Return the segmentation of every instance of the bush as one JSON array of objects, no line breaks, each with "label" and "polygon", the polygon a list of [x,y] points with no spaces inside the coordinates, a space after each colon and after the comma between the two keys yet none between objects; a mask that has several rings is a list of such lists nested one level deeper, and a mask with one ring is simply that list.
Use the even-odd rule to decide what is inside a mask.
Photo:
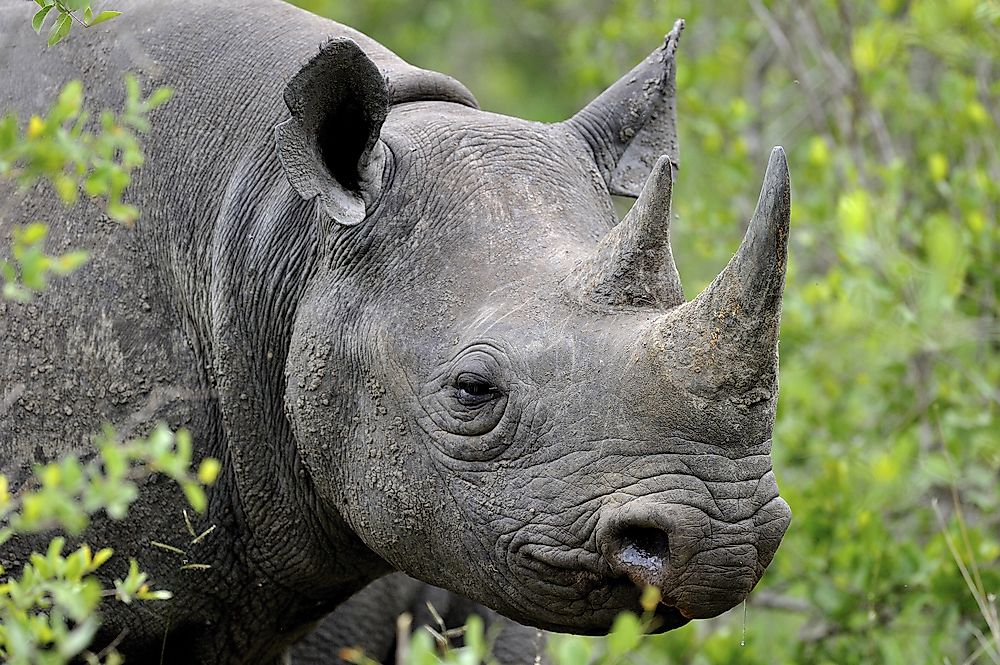
[{"label": "bush", "polygon": [[[105,110],[96,129],[88,123],[90,116],[83,108],[83,88],[79,81],[68,82],[45,117],[33,116],[22,126],[12,112],[0,119],[0,176],[16,179],[23,187],[45,179],[66,206],[75,204],[82,190],[87,196],[104,199],[107,216],[127,224],[135,220],[139,211],[121,201],[134,169],[143,162],[136,132],[148,131],[147,113],[170,98],[171,90],[162,87],[143,100],[137,79],[126,78],[126,107],[121,114]],[[206,503],[204,486],[213,482],[219,470],[217,460],[203,459],[196,475],[190,472],[193,446],[187,431],[172,432],[161,425],[145,438],[120,443],[110,428],[94,438],[99,457],[85,464],[73,455],[35,468],[33,477],[12,495],[6,478],[0,474],[0,547],[16,535],[56,530],[78,537],[96,512],[106,512],[112,519],[121,519],[138,494],[136,481],[152,473],[163,473],[180,484],[194,510],[203,511]],[[117,663],[122,661],[112,646],[95,655],[87,650],[100,624],[98,608],[104,597],[124,602],[170,599],[170,591],[151,589],[146,575],[132,559],[126,576],[104,589],[97,572],[114,554],[110,548],[94,550],[84,543],[65,556],[66,538],[55,536],[44,553],[32,553],[18,578],[0,568],[0,656],[5,663],[62,665],[78,658],[90,663]],[[10,258],[0,260],[4,298],[25,303],[47,288],[49,275],[67,275],[88,260],[87,251],[75,250],[53,257],[43,249],[48,226],[40,220],[13,229]],[[89,26],[113,18],[118,12],[92,13],[89,1],[37,0],[41,7],[31,23],[38,33],[48,16],[56,16],[47,40],[50,46],[65,38],[74,19]]]}]

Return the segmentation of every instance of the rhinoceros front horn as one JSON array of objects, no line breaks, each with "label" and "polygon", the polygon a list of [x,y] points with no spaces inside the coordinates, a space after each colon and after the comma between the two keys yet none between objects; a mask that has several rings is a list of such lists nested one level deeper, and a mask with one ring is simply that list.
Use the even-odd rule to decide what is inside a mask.
[{"label": "rhinoceros front horn", "polygon": [[787,245],[790,216],[790,179],[785,155],[782,147],[775,147],[771,152],[758,203],[740,247],[723,271],[691,304],[735,309],[741,318],[757,327],[773,328],[773,333],[776,338],[783,290],[787,255]]},{"label": "rhinoceros front horn", "polygon": [[748,403],[772,396],[776,390],[777,348],[783,290],[787,259],[787,246],[790,216],[790,182],[784,151],[777,147],[772,150],[757,206],[740,247],[723,271],[693,300],[677,308],[663,321],[663,334],[681,334],[690,337],[705,390],[724,388],[729,392],[744,395]]},{"label": "rhinoceros front horn", "polygon": [[670,231],[672,180],[672,167],[669,157],[663,156],[655,164],[636,202],[622,221],[602,240],[595,254],[576,268],[571,278],[575,283],[571,285],[585,300],[615,308],[627,307],[668,309],[684,302],[680,278],[673,259],[670,243]]}]

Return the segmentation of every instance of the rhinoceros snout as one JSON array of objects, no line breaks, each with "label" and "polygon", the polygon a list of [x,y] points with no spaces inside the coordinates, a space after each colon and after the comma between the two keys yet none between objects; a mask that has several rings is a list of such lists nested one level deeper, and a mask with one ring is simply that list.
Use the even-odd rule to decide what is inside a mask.
[{"label": "rhinoceros snout", "polygon": [[623,506],[605,511],[597,536],[602,555],[612,571],[641,588],[652,586],[660,590],[664,604],[675,607],[684,618],[705,618],[718,615],[741,602],[753,589],[773,555],[788,524],[790,513],[785,502],[776,496],[752,518],[736,523],[726,523],[695,507],[641,498],[632,500]]},{"label": "rhinoceros snout", "polygon": [[598,532],[598,539],[602,554],[614,572],[627,577],[639,587],[655,586],[663,590],[672,569],[682,566],[691,556],[698,540],[697,535],[707,533],[709,528],[707,515],[692,507],[636,498],[624,506],[606,511]]}]

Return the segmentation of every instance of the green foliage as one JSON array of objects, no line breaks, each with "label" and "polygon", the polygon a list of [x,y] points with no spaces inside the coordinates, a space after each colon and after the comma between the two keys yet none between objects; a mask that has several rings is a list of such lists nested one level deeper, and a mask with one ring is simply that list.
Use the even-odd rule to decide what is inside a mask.
[{"label": "green foliage", "polygon": [[125,108],[120,114],[107,109],[100,113],[95,128],[90,127],[91,114],[83,109],[83,87],[79,81],[71,81],[65,85],[46,117],[32,116],[22,129],[13,111],[0,119],[0,175],[14,178],[25,188],[40,179],[48,181],[65,205],[75,205],[81,191],[88,196],[104,200],[109,217],[119,222],[132,223],[139,212],[122,201],[124,190],[130,184],[132,171],[144,162],[136,132],[146,132],[149,128],[147,114],[170,99],[172,92],[167,88],[159,88],[144,99],[135,76],[129,75],[125,78]]},{"label": "green foliage", "polygon": [[67,275],[85,263],[90,258],[86,251],[79,250],[71,251],[57,256],[45,254],[44,243],[48,230],[45,224],[37,222],[23,227],[13,228],[12,247],[12,261],[0,260],[0,273],[4,279],[3,298],[23,302],[30,301],[32,291],[38,292],[47,288],[48,274]]},{"label": "green foliage", "polygon": [[[688,19],[680,50],[678,77],[682,168],[675,191],[674,251],[690,297],[711,280],[734,250],[756,199],[757,187],[771,145],[785,145],[793,182],[792,240],[781,336],[781,392],[774,450],[775,470],[795,517],[766,577],[749,600],[745,641],[740,610],[644,641],[633,661],[665,663],[823,663],[998,662],[982,641],[998,639],[989,598],[1000,590],[1000,325],[998,319],[1000,228],[1000,7],[995,0],[936,1],[752,0],[746,3],[635,0],[583,5],[572,0],[450,3],[443,0],[295,0],[371,35],[417,65],[449,72],[470,86],[486,109],[552,122],[568,117],[650,51],[678,16]],[[944,497],[939,522],[932,506]],[[585,646],[570,648],[583,663]]]},{"label": "green foliage", "polygon": [[[203,459],[195,475],[190,472],[193,450],[189,433],[159,426],[146,438],[119,443],[110,427],[94,440],[99,455],[86,463],[72,455],[34,469],[34,478],[12,496],[7,478],[0,474],[0,547],[16,535],[55,529],[75,536],[83,533],[95,513],[104,512],[113,519],[121,519],[138,494],[136,481],[153,473],[163,473],[179,483],[194,510],[203,511],[207,502],[204,486],[213,483],[220,469],[217,460]],[[99,115],[99,131],[88,130],[89,114],[82,109],[83,89],[79,81],[68,82],[45,117],[32,116],[23,130],[12,112],[0,119],[0,177],[15,178],[24,188],[41,179],[49,182],[66,207],[75,204],[81,190],[88,196],[103,198],[108,216],[126,224],[135,220],[139,211],[121,201],[133,171],[143,160],[136,133],[148,131],[147,113],[170,98],[171,91],[162,87],[143,100],[137,79],[127,76],[125,108],[120,115],[107,110]],[[32,553],[19,578],[0,567],[0,659],[13,665],[64,664],[73,661],[113,665],[123,661],[112,646],[95,655],[86,650],[100,625],[99,606],[105,597],[125,603],[170,599],[168,590],[153,590],[135,560],[130,560],[127,574],[105,590],[96,573],[114,554],[108,547],[94,553],[86,543],[64,556],[65,538],[54,537],[44,554]],[[45,253],[44,242],[49,228],[41,221],[13,228],[10,260],[0,260],[4,298],[24,302],[47,287],[48,276],[69,274],[87,260],[87,251],[75,250],[56,256]],[[72,20],[93,26],[119,14],[104,11],[94,15],[88,0],[36,0],[41,7],[31,22],[38,33],[50,14],[57,16],[49,34],[49,46],[68,35]],[[73,12],[83,11],[82,22]]]},{"label": "green foliage", "polygon": [[[122,223],[133,223],[139,212],[122,199],[126,187],[130,184],[132,171],[143,163],[143,158],[137,134],[149,131],[148,114],[171,98],[172,90],[160,87],[144,99],[137,79],[130,75],[125,78],[125,108],[119,113],[107,110],[100,113],[97,128],[90,129],[90,115],[83,107],[83,89],[79,80],[67,83],[45,117],[32,116],[22,129],[13,111],[0,118],[0,177],[15,178],[22,187],[27,187],[39,180],[47,181],[66,207],[77,203],[81,191],[87,196],[102,199],[109,217]],[[87,252],[73,251],[57,256],[47,254],[43,247],[48,228],[42,223],[36,222],[15,230],[10,259],[0,261],[4,298],[25,302],[31,299],[32,293],[46,289],[49,274],[66,275],[85,263]]]},{"label": "green foliage", "polygon": [[[110,427],[94,440],[99,454],[85,464],[73,455],[45,465],[36,465],[32,478],[16,496],[11,496],[7,479],[0,474],[0,546],[14,535],[56,529],[75,536],[84,532],[94,514],[104,512],[113,519],[122,519],[138,494],[137,481],[153,473],[166,474],[181,486],[193,508],[202,512],[207,504],[203,485],[213,483],[220,467],[215,459],[203,460],[196,474],[191,474],[192,444],[187,431],[172,432],[162,424],[147,437],[119,443]],[[139,600],[168,600],[170,591],[150,589],[147,576],[132,559],[126,577],[114,580],[113,588],[103,589],[95,574],[114,554],[108,547],[93,553],[85,543],[64,557],[65,539],[58,536],[50,541],[46,554],[33,553],[19,578],[8,577],[0,583],[0,658],[9,663],[66,663],[78,656],[90,662],[120,662],[112,649],[100,658],[85,652],[100,624],[98,606],[104,597],[127,603]]]},{"label": "green foliage", "polygon": [[[90,27],[119,16],[121,12],[108,10],[100,11],[95,15],[90,0],[34,0],[41,7],[34,15],[31,22],[33,29],[40,34],[46,19],[52,16],[54,20],[48,34],[47,45],[52,46],[60,42],[69,34],[74,21],[84,27]],[[82,19],[78,16],[82,11]]]},{"label": "green foliage", "polygon": [[[196,474],[191,473],[193,445],[189,434],[185,429],[175,433],[161,424],[147,437],[119,444],[112,429],[108,428],[94,440],[98,455],[86,463],[71,455],[35,468],[34,475],[37,489],[20,494],[17,501],[6,501],[0,492],[0,519],[9,525],[0,530],[0,544],[7,540],[12,532],[31,533],[57,527],[72,535],[82,533],[94,513],[104,510],[112,519],[122,519],[139,492],[134,480],[156,473],[168,476],[180,485],[193,508],[199,512],[204,510],[207,501],[201,485],[213,482],[219,466],[216,460],[205,460]],[[6,488],[7,481],[0,475],[0,489]]]}]

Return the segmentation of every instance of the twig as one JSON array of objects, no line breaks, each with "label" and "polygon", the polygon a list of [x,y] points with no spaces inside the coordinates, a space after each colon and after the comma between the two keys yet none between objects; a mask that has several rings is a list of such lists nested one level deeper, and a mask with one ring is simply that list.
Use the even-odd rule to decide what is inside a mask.
[{"label": "twig", "polygon": [[760,0],[750,0],[750,6],[767,31],[774,43],[797,77],[808,91],[806,98],[809,110],[817,130],[829,137],[829,128],[827,118],[814,92],[815,88],[812,84],[812,78],[808,70],[797,55],[788,37],[780,25],[771,13]]},{"label": "twig", "polygon": [[761,591],[753,594],[749,597],[749,602],[755,607],[801,613],[813,611],[814,607],[804,599],[788,596],[766,591]]},{"label": "twig", "polygon": [[125,628],[106,646],[94,657],[98,660],[96,661],[101,661],[111,653],[123,640],[128,633],[128,629]]},{"label": "twig", "polygon": [[406,665],[409,661],[409,646],[412,623],[412,615],[404,612],[397,617],[396,626],[396,641],[397,645],[396,654],[396,665]]}]

